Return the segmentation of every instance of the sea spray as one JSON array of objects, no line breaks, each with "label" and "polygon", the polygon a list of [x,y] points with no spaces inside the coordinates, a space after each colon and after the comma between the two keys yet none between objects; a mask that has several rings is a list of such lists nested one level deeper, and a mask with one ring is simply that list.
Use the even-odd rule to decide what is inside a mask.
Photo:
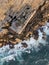
[{"label": "sea spray", "polygon": [[[29,38],[31,39],[25,40],[16,45],[15,45],[13,49],[11,49],[10,50],[9,45],[4,46],[1,48],[0,49],[0,65],[3,65],[4,62],[8,62],[12,60],[15,61],[17,59],[18,62],[19,60],[19,64],[20,63],[24,62],[24,60],[22,56],[23,51],[25,53],[31,54],[29,53],[31,53],[30,49],[31,51],[32,49],[32,53],[34,51],[38,52],[39,51],[41,47],[40,48],[41,43],[43,46],[47,46],[45,45],[49,43],[45,40],[47,39],[44,39],[43,38],[43,33],[44,32],[46,34],[46,38],[47,38],[47,35],[49,35],[49,23],[46,23],[45,26],[40,27],[44,29],[43,30],[43,31],[42,33],[40,30],[40,28],[38,30],[38,34],[39,36],[37,40],[34,39],[34,37]],[[28,46],[26,48],[22,46],[22,44],[20,43],[24,42],[23,43],[25,42]]]}]

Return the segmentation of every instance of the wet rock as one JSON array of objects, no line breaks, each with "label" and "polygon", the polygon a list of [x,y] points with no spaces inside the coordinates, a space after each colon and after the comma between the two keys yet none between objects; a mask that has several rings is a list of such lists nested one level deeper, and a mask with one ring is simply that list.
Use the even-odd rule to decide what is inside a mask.
[{"label": "wet rock", "polygon": [[38,31],[36,30],[34,31],[33,32],[33,33],[35,36],[38,35]]},{"label": "wet rock", "polygon": [[13,45],[10,41],[8,44],[9,44],[9,48],[11,49],[14,48],[14,43]]},{"label": "wet rock", "polygon": [[46,36],[41,37],[45,40],[46,40]]},{"label": "wet rock", "polygon": [[46,37],[46,34],[47,33],[43,32],[43,37],[42,37],[45,41]]},{"label": "wet rock", "polygon": [[26,36],[27,37],[31,37],[32,36],[32,32],[28,32]]},{"label": "wet rock", "polygon": [[43,28],[39,28],[41,32],[43,32]]},{"label": "wet rock", "polygon": [[35,38],[37,41],[39,34],[38,36],[38,31],[37,30],[33,31],[34,40]]},{"label": "wet rock", "polygon": [[0,47],[4,46],[3,45],[3,43],[0,43]]},{"label": "wet rock", "polygon": [[46,33],[44,32],[43,31],[43,35],[46,36]]},{"label": "wet rock", "polygon": [[11,49],[14,48],[14,45],[10,44],[12,45],[9,45],[10,50]]},{"label": "wet rock", "polygon": [[15,39],[16,43],[22,42],[22,40],[18,38]]},{"label": "wet rock", "polygon": [[47,22],[49,23],[49,18]]},{"label": "wet rock", "polygon": [[25,43],[21,43],[23,47],[26,47],[24,48],[28,47],[27,43],[23,42]]}]

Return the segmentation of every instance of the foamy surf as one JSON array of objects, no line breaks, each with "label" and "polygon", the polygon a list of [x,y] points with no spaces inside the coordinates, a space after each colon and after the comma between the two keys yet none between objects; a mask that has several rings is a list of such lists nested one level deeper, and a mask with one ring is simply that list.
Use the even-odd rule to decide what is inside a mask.
[{"label": "foamy surf", "polygon": [[[38,34],[39,36],[37,40],[34,39],[34,37],[29,38],[31,39],[25,40],[14,46],[14,48],[12,49],[9,48],[9,45],[4,46],[1,48],[0,49],[0,65],[4,65],[3,64],[5,61],[8,62],[12,60],[16,61],[15,60],[16,57],[17,61],[21,62],[20,63],[24,61],[23,57],[22,56],[23,51],[25,53],[31,54],[30,53],[32,52],[30,51],[31,49],[33,53],[34,49],[37,53],[40,49],[39,45],[40,46],[41,43],[44,47],[47,43],[48,44],[48,42],[46,41],[47,40],[42,37],[44,36],[43,33],[44,32],[46,35],[45,36],[47,39],[47,34],[49,37],[49,23],[46,23],[45,26],[40,27],[44,29],[42,30],[44,31],[42,32],[41,32],[39,27],[38,32]],[[24,43],[24,41],[27,45],[27,47],[23,47],[21,43]]]}]

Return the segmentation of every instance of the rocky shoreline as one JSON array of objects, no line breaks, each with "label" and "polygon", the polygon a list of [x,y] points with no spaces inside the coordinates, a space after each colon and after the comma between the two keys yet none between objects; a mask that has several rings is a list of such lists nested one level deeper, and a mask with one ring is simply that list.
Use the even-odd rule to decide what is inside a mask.
[{"label": "rocky shoreline", "polygon": [[[36,15],[34,17],[33,20],[31,20],[31,22],[29,22],[24,30],[22,33],[18,35],[18,34],[16,34],[15,32],[13,33],[13,31],[12,30],[9,30],[9,28],[11,26],[11,22],[5,22],[5,20],[3,20],[3,24],[2,21],[0,22],[0,47],[4,46],[4,45],[9,45],[10,46],[10,48],[13,48],[15,44],[18,44],[19,42],[22,42],[23,40],[26,40],[29,39],[30,37],[34,37],[34,39],[36,39],[37,40],[38,39],[38,31],[37,30],[40,29],[41,31],[43,30],[40,27],[44,26],[46,22],[49,22],[49,1],[48,0],[43,5],[39,7],[39,9],[37,11]],[[7,19],[7,21],[10,21],[10,20],[13,21],[13,14],[9,16],[11,17],[11,19],[8,18],[7,17],[5,19]],[[27,47],[27,44],[26,43],[22,43],[22,44],[24,47]],[[44,37],[43,37],[45,39],[45,33],[43,32]],[[14,17],[14,20],[17,19]],[[25,17],[25,13],[23,15]],[[21,17],[20,20],[21,20]],[[32,22],[32,21],[34,21]],[[27,15],[28,16],[28,15]],[[12,19],[12,20],[11,20]]]}]

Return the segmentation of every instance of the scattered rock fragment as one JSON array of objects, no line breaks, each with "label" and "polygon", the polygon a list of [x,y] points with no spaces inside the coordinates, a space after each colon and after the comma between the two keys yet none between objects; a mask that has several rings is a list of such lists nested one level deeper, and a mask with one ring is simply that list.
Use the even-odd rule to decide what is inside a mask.
[{"label": "scattered rock fragment", "polygon": [[22,40],[18,38],[15,39],[16,43],[22,42]]},{"label": "scattered rock fragment", "polygon": [[41,32],[43,32],[43,28],[41,28],[43,27],[39,28]]},{"label": "scattered rock fragment", "polygon": [[37,41],[39,34],[38,36],[38,31],[37,30],[33,31],[34,40],[35,38]]},{"label": "scattered rock fragment", "polygon": [[49,23],[49,18],[47,22]]},{"label": "scattered rock fragment", "polygon": [[14,45],[10,44],[9,47],[10,49],[14,48]]},{"label": "scattered rock fragment", "polygon": [[32,32],[28,32],[26,36],[26,37],[30,37],[32,34]]},{"label": "scattered rock fragment", "polygon": [[29,46],[24,42],[25,43],[21,43],[24,48],[25,46],[25,48]]},{"label": "scattered rock fragment", "polygon": [[45,40],[46,38],[46,36],[41,37]]},{"label": "scattered rock fragment", "polygon": [[4,46],[3,45],[3,43],[0,43],[0,47]]}]

